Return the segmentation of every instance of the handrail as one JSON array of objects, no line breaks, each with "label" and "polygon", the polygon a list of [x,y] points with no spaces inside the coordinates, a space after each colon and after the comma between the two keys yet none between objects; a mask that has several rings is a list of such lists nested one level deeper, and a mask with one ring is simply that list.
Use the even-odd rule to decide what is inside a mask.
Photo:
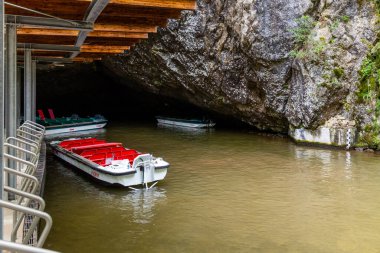
[{"label": "handrail", "polygon": [[[4,162],[6,162],[6,159],[12,160],[20,163],[26,165],[26,168],[23,172],[27,174],[34,174],[35,171],[38,163],[38,160],[34,161],[36,162],[27,161],[23,159],[19,158],[16,156],[10,155],[6,153],[3,154],[4,159],[5,157]],[[4,168],[9,168],[7,169],[15,170],[14,168],[10,168],[6,166],[6,163],[4,163]]]},{"label": "handrail", "polygon": [[33,125],[37,128],[39,128],[45,130],[45,126],[44,126],[33,121],[27,120],[23,123],[25,124],[26,123]]},{"label": "handrail", "polygon": [[[33,176],[16,170],[6,167],[4,167],[4,171],[11,174],[16,174],[14,175],[18,176],[26,178],[24,179],[32,183],[34,183],[34,185],[31,191],[28,191],[29,193],[34,194],[36,191],[38,187],[39,183],[37,178]],[[25,192],[24,188],[28,188],[23,186],[22,185],[21,190]]]},{"label": "handrail", "polygon": [[23,152],[32,156],[36,159],[37,159],[37,157],[36,153],[33,152],[22,148],[18,146],[8,143],[4,143],[3,147],[4,146],[5,147],[9,147],[17,150]]},{"label": "handrail", "polygon": [[52,226],[52,221],[51,216],[44,212],[39,211],[31,208],[25,207],[11,203],[6,201],[0,200],[0,206],[3,207],[17,211],[23,212],[31,215],[36,216],[45,220],[45,226],[40,236],[40,239],[37,244],[37,247],[42,247]]},{"label": "handrail", "polygon": [[33,200],[38,202],[39,206],[39,210],[42,211],[43,211],[46,205],[44,200],[40,197],[37,195],[36,195],[22,191],[19,190],[15,188],[7,186],[4,186],[4,190],[8,192],[11,192],[17,195],[23,196],[23,197],[32,199]]},{"label": "handrail", "polygon": [[38,126],[34,124],[32,124],[29,122],[24,122],[22,125],[24,126],[25,125],[35,129],[38,131],[43,132],[45,131],[45,128],[43,127]]},{"label": "handrail", "polygon": [[37,128],[34,126],[27,123],[22,125],[19,128],[19,129],[27,131],[31,131],[30,132],[35,134],[42,135],[44,134],[45,130],[44,130]]},{"label": "handrail", "polygon": [[[43,211],[45,207],[45,201],[40,197],[36,195],[21,191],[11,187],[5,186],[4,187],[5,191],[14,193],[16,195],[22,196],[31,200],[37,201],[39,205],[38,211]],[[28,231],[26,236],[24,236],[23,241],[24,245],[28,242],[30,238],[33,234],[34,230],[38,224],[40,218],[36,217],[35,217]],[[18,217],[16,224],[13,228],[11,235],[11,240],[15,242],[16,238],[17,232],[26,213],[22,213],[20,217]],[[24,205],[24,206],[28,206],[30,201]]]},{"label": "handrail", "polygon": [[33,140],[24,136],[21,134],[17,132],[17,137],[25,140],[26,141],[30,141],[28,142],[38,145],[36,146],[40,146],[41,143],[39,141]]},{"label": "handrail", "polygon": [[9,142],[14,141],[19,144],[20,143],[24,145],[29,146],[32,148],[34,148],[36,152],[33,152],[37,154],[39,150],[38,146],[34,144],[28,142],[24,140],[14,137],[8,137],[6,140],[7,143],[11,143]]},{"label": "handrail", "polygon": [[9,250],[7,251],[22,253],[58,253],[57,251],[53,251],[45,249],[33,247],[34,246],[29,246],[12,242],[1,240],[0,241],[0,249]]},{"label": "handrail", "polygon": [[[40,196],[34,195],[39,186],[39,181],[34,175],[38,165],[42,142],[45,131],[45,127],[32,121],[26,120],[16,131],[16,137],[8,137],[3,144],[3,172],[14,175],[21,178],[17,188],[6,186],[3,188],[5,192],[12,193],[18,196],[14,204],[8,201],[0,200],[0,207],[7,208],[14,210],[14,221],[11,236],[11,241],[16,241],[17,233],[23,221],[25,221],[27,213],[31,218],[32,222],[28,224],[28,231],[25,230],[22,240],[22,244],[0,240],[0,249],[14,250],[18,252],[31,252],[52,253],[56,251],[40,249],[43,245],[47,237],[52,225],[52,219],[47,213],[43,211],[45,207],[45,202]],[[38,248],[22,245],[28,244],[34,233],[41,218],[45,220],[45,225],[37,243]],[[28,206],[32,201],[36,201],[37,205],[35,209]]]},{"label": "handrail", "polygon": [[36,130],[33,128],[28,126],[22,125],[17,129],[25,131],[30,131],[33,135],[33,133],[38,136],[40,135],[43,136],[43,132],[42,134],[41,131]]},{"label": "handrail", "polygon": [[33,137],[39,141],[42,139],[41,136],[37,136],[31,133],[25,131],[21,129],[17,129],[16,133],[17,131],[17,133],[21,133],[25,135]]}]

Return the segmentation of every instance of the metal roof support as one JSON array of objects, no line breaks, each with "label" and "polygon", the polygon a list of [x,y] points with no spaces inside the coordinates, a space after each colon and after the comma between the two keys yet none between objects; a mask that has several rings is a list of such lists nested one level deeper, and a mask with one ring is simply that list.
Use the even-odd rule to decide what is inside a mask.
[{"label": "metal roof support", "polygon": [[17,76],[16,81],[17,79],[16,94],[17,94],[16,101],[18,102],[16,102],[18,106],[17,107],[16,125],[17,129],[20,125],[21,121],[21,106],[22,102],[21,98],[22,76],[22,69],[19,65],[17,68]]},{"label": "metal roof support", "polygon": [[[84,22],[88,22],[95,23],[96,20],[107,5],[109,2],[109,0],[92,0],[92,1],[86,12],[84,19]],[[88,34],[88,31],[80,31],[78,35],[75,45],[77,47],[81,47],[86,39]],[[70,58],[75,58],[81,52],[75,52],[70,55]]]},{"label": "metal roof support", "polygon": [[47,44],[43,44],[25,43],[17,43],[17,48],[20,49],[30,49],[35,50],[52,51],[71,52],[80,52],[80,48],[78,47],[61,45]]},{"label": "metal roof support", "polygon": [[15,24],[21,26],[27,26],[54,29],[59,29],[74,30],[85,31],[89,32],[93,30],[93,25],[91,22],[81,21],[64,20],[51,18],[47,18],[27,16],[5,15],[5,20],[7,24]]},{"label": "metal roof support", "polygon": [[[3,199],[3,174],[4,176],[3,167],[3,147],[2,142],[3,144],[5,139],[4,136],[4,116],[3,118],[4,112],[4,88],[5,84],[4,71],[4,19],[4,2],[0,0],[0,114],[3,117],[0,117],[0,144],[1,142],[0,149],[0,198]],[[3,210],[4,209],[0,208],[0,239],[3,239]]]},{"label": "metal roof support", "polygon": [[[16,86],[17,72],[17,52],[16,48],[17,34],[17,30],[16,25],[12,25],[8,24],[6,27],[7,47],[7,84],[6,94],[7,100],[5,125],[6,133],[7,137],[16,137],[17,121],[16,117],[17,111],[17,105],[16,96],[17,90]],[[14,175],[9,175],[8,181],[8,185],[16,189],[16,179]],[[8,194],[8,199],[13,200],[14,198],[14,194]],[[9,164],[8,166],[11,168],[15,168],[15,164]]]},{"label": "metal roof support", "polygon": [[24,119],[27,120],[32,120],[32,53],[30,49],[26,49],[24,52]]},{"label": "metal roof support", "polygon": [[32,121],[35,122],[36,122],[36,110],[37,112],[36,105],[36,80],[37,76],[36,73],[37,67],[37,63],[34,59],[32,62],[32,101],[31,105],[32,113]]}]

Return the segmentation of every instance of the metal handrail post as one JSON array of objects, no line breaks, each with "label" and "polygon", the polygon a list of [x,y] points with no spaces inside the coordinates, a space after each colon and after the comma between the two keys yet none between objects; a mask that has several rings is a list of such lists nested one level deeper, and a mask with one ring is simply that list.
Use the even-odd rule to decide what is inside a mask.
[{"label": "metal handrail post", "polygon": [[40,239],[37,244],[37,247],[42,247],[52,226],[52,219],[50,215],[44,212],[39,211],[31,208],[29,208],[11,203],[6,201],[0,200],[0,206],[3,207],[22,212],[36,216],[41,218],[45,220],[45,226],[40,236]]},{"label": "metal handrail post", "polygon": [[[43,211],[45,207],[45,201],[40,197],[36,195],[21,191],[11,187],[5,186],[4,189],[5,191],[14,193],[16,195],[22,196],[31,200],[37,201],[39,205],[38,211]],[[37,225],[38,225],[39,219],[40,218],[36,217],[33,220],[32,224],[30,226],[26,236],[23,239],[23,243],[26,244],[29,240],[33,233]],[[16,224],[13,226],[11,239],[12,241],[16,241],[17,232],[26,213],[22,213],[22,214],[17,220]],[[29,204],[25,204],[24,206],[28,207]]]},{"label": "metal handrail post", "polygon": [[[22,172],[18,171],[5,167],[4,168],[4,172],[5,172],[29,179],[29,180],[27,181],[31,183],[27,184],[27,187],[23,187],[23,188],[28,188],[32,182],[34,185],[31,191],[28,193],[33,194],[36,192],[36,191],[39,185],[38,179],[36,177],[26,174]],[[11,238],[14,242],[16,237],[18,228],[21,223],[20,219],[16,219],[18,215],[15,216],[16,224],[18,225],[15,225],[12,231],[11,236]],[[17,199],[17,204],[20,205],[24,198],[24,197]],[[26,205],[29,205],[30,199],[27,202],[26,200]],[[23,189],[20,190],[24,192],[26,191]],[[17,226],[17,229],[14,228]]]}]

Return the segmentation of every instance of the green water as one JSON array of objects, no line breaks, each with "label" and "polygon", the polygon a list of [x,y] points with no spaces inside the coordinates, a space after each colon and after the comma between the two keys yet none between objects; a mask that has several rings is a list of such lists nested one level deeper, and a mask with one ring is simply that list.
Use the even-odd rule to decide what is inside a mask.
[{"label": "green water", "polygon": [[198,132],[161,128],[151,125],[120,124],[111,126],[97,136],[112,141],[124,142],[125,146],[162,157],[171,163],[167,178],[150,191],[141,190],[137,191],[100,185],[77,173],[69,166],[48,155],[45,195],[47,202],[47,211],[53,218],[55,224],[44,247],[63,252],[212,252],[355,252],[380,252],[380,156],[375,154],[322,149],[297,146],[287,139],[263,136],[242,132],[219,130]]}]

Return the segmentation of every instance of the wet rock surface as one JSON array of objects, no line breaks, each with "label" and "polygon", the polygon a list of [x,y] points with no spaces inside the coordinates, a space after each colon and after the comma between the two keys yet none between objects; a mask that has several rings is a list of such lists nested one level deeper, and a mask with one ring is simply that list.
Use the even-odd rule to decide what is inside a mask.
[{"label": "wet rock surface", "polygon": [[[176,98],[210,110],[234,117],[260,129],[287,132],[289,125],[295,127],[316,128],[335,115],[340,114],[348,120],[353,120],[355,116],[353,109],[359,68],[376,36],[376,21],[375,6],[371,1],[341,0],[333,1],[289,0],[198,0],[198,7],[196,11],[184,11],[180,20],[171,20],[166,29],[159,29],[158,34],[150,35],[150,39],[137,45],[127,56],[115,56],[106,58],[102,63],[108,72],[121,82],[132,80],[138,84],[140,89],[164,96]],[[297,26],[296,19],[306,15],[312,17],[315,21],[308,40],[301,46],[294,41],[294,33],[290,31]],[[291,53],[298,50],[306,53],[301,57],[292,57]]]}]

